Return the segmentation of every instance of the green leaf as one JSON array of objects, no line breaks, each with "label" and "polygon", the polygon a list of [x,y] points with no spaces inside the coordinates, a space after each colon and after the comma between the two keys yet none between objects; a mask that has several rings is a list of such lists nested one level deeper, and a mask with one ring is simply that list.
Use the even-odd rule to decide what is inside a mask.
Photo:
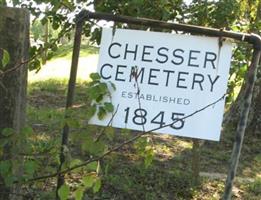
[{"label": "green leaf", "polygon": [[90,77],[93,81],[97,81],[101,79],[100,75],[97,73],[92,73],[91,72]]},{"label": "green leaf", "polygon": [[92,155],[99,155],[103,153],[104,153],[106,146],[102,141],[94,142],[92,138],[88,138],[90,139],[86,139],[82,144],[82,148],[85,152],[86,151]]},{"label": "green leaf", "polygon": [[66,120],[66,124],[67,123],[69,127],[74,128],[79,128],[81,125],[78,119],[71,118],[67,118]]},{"label": "green leaf", "polygon": [[82,181],[83,181],[84,186],[87,188],[91,188],[94,184],[96,180],[96,177],[92,176],[87,176],[85,177],[84,177]]},{"label": "green leaf", "polygon": [[3,160],[5,161],[0,161],[0,174],[4,177],[8,175],[11,171],[11,169],[12,165],[10,160]]},{"label": "green leaf", "polygon": [[96,162],[92,162],[90,163],[86,166],[87,170],[94,171],[97,169],[98,163],[95,161]]},{"label": "green leaf", "polygon": [[70,161],[70,167],[73,167],[82,163],[83,162],[79,159],[74,159]]},{"label": "green leaf", "polygon": [[[10,138],[1,138],[0,143],[0,151],[1,149],[3,154],[3,147],[7,144],[8,144],[10,140],[8,139]],[[1,157],[1,152],[0,155]]]},{"label": "green leaf", "polygon": [[13,176],[12,171],[12,164],[10,160],[6,160],[4,161],[0,161],[0,173],[2,177],[4,180],[5,185],[9,186],[13,184],[13,180],[14,181],[16,177]]},{"label": "green leaf", "polygon": [[87,119],[89,119],[95,115],[96,111],[96,104],[95,104],[90,107],[89,108],[87,112]]},{"label": "green leaf", "polygon": [[55,31],[56,30],[60,27],[60,25],[57,21],[53,21],[52,27]]},{"label": "green leaf", "polygon": [[108,102],[105,102],[104,105],[105,110],[108,112],[113,112],[114,108],[113,104]]},{"label": "green leaf", "polygon": [[58,191],[58,195],[60,199],[61,200],[67,200],[69,196],[70,190],[69,186],[68,186],[65,184],[61,186]]},{"label": "green leaf", "polygon": [[103,100],[104,96],[104,94],[101,94],[94,100],[99,103],[100,102]]},{"label": "green leaf", "polygon": [[82,200],[84,192],[84,188],[83,187],[79,187],[74,193],[75,200]]},{"label": "green leaf", "polygon": [[98,85],[100,94],[106,94],[108,90],[107,84],[105,83],[101,83]]},{"label": "green leaf", "polygon": [[32,70],[37,70],[37,73],[41,68],[41,61],[39,59],[35,59],[29,63],[29,68],[30,72]]},{"label": "green leaf", "polygon": [[21,133],[23,136],[28,137],[32,135],[33,133],[33,129],[30,127],[24,127],[23,129],[22,127]]},{"label": "green leaf", "polygon": [[7,137],[8,137],[14,134],[15,133],[14,129],[10,128],[6,128],[2,131],[1,135]]},{"label": "green leaf", "polygon": [[30,176],[32,176],[37,169],[38,166],[36,161],[29,160],[25,162],[24,167],[25,173]]},{"label": "green leaf", "polygon": [[88,96],[89,96],[91,100],[95,100],[100,96],[99,89],[98,85],[94,86],[90,88],[89,88],[87,92],[88,92]]},{"label": "green leaf", "polygon": [[98,114],[98,119],[101,120],[105,118],[106,114],[106,109],[105,111],[104,107],[99,107],[99,110],[97,116]]},{"label": "green leaf", "polygon": [[101,186],[101,179],[99,179],[101,178],[97,179],[93,187],[93,192],[96,193],[100,190]]},{"label": "green leaf", "polygon": [[47,17],[43,17],[45,18],[41,19],[41,21],[40,21],[42,25],[44,25],[48,22],[48,18]]},{"label": "green leaf", "polygon": [[2,64],[2,65],[3,70],[10,61],[10,56],[8,52],[4,49],[2,49],[2,55],[3,53],[1,62]]}]

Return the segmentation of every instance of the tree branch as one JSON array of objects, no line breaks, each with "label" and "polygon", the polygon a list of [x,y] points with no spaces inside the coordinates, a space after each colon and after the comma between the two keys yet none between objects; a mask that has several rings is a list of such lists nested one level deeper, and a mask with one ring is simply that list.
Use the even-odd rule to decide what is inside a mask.
[{"label": "tree branch", "polygon": [[224,94],[224,95],[215,101],[188,115],[182,118],[176,120],[169,124],[167,124],[161,127],[152,129],[148,131],[143,132],[122,143],[115,147],[114,147],[106,152],[100,156],[96,158],[94,158],[87,160],[82,163],[55,173],[47,175],[37,177],[35,178],[29,179],[25,182],[30,182],[37,181],[50,178],[56,177],[57,175],[64,174],[68,173],[78,168],[84,167],[85,166],[93,162],[98,161],[102,159],[106,156],[113,152],[117,151],[123,147],[124,146],[133,142],[142,136],[151,132],[153,132],[172,125],[176,123],[181,120],[183,120],[189,118],[206,109],[216,104],[225,98],[226,94]]}]

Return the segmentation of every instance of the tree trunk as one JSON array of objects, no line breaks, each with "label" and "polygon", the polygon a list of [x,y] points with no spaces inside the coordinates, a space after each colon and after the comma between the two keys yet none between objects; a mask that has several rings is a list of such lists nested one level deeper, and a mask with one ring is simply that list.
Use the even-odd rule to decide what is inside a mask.
[{"label": "tree trunk", "polygon": [[[27,67],[26,65],[18,65],[22,62],[28,60],[29,46],[29,12],[24,9],[0,7],[0,48],[4,49],[10,53],[10,62],[3,71],[8,71],[16,66],[20,66],[17,69],[5,74],[0,77],[0,140],[3,139],[2,131],[6,128],[12,128],[17,135],[25,124],[26,106]],[[3,178],[0,177],[0,199],[20,199],[17,197],[11,197],[10,193],[16,193],[20,190],[17,186],[16,188],[7,187],[5,181],[4,183]],[[4,147],[2,155],[0,155],[0,162],[4,162],[11,159],[18,159],[15,152],[13,152],[14,144],[13,146]],[[12,166],[12,170],[17,176],[17,172],[21,170],[20,166]],[[15,148],[20,148],[16,146]]]},{"label": "tree trunk", "polygon": [[[261,135],[261,62],[259,62],[259,64],[257,74],[257,78],[254,89],[253,94],[250,112],[249,111],[249,116],[248,125],[246,130],[247,134],[246,135],[258,134],[259,132],[259,138]],[[243,85],[238,96],[236,101],[232,106],[229,112],[225,115],[224,122],[225,125],[231,124],[235,127],[238,121],[241,111],[243,99],[244,92],[246,88],[245,89],[245,85]],[[249,31],[260,35],[260,30],[258,25],[257,24],[259,23],[261,19],[261,1],[259,0],[256,13],[256,17],[252,24],[256,24],[256,25],[256,26],[253,25],[254,28],[249,30]]]}]

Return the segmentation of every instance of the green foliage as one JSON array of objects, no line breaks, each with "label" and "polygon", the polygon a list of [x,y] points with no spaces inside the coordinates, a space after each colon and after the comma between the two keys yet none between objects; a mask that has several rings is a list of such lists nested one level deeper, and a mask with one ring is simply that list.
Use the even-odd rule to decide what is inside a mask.
[{"label": "green foliage", "polygon": [[261,178],[257,178],[253,183],[249,184],[249,190],[256,195],[257,195],[261,196]]},{"label": "green foliage", "polygon": [[101,179],[99,178],[97,179],[96,180],[93,187],[93,193],[97,193],[101,188]]},{"label": "green foliage", "polygon": [[[36,171],[38,167],[37,161],[33,159],[32,160],[28,159],[24,159],[24,163],[25,164],[21,165],[21,160],[17,159],[13,159],[13,158],[15,154],[17,158],[20,157],[16,155],[18,151],[20,155],[21,154],[28,154],[32,152],[32,149],[34,145],[30,139],[28,139],[32,136],[33,132],[31,128],[27,127],[25,127],[18,133],[14,130],[10,128],[6,128],[1,131],[0,159],[3,155],[7,148],[8,150],[9,156],[4,155],[7,157],[8,158],[1,161],[0,162],[0,170],[1,175],[4,179],[4,181],[6,185],[10,185],[15,181],[20,181],[28,178],[32,178]],[[18,170],[23,170],[24,172],[22,176],[17,177],[16,174]]]},{"label": "green foliage", "polygon": [[[104,119],[104,118],[108,113],[112,113],[114,110],[113,104],[110,102],[103,101],[106,100],[109,98],[110,98],[110,92],[109,87],[107,84],[107,83],[102,82],[101,79],[100,75],[97,73],[93,73],[91,74],[90,75],[91,81],[89,85],[91,85],[90,86],[87,91],[88,96],[89,98],[93,103],[90,108],[88,115],[89,119],[97,110],[97,115],[100,120]],[[113,84],[110,83],[111,87],[114,89],[115,89],[115,85],[114,87]]]},{"label": "green foliage", "polygon": [[86,188],[90,188],[94,185],[95,181],[95,177],[93,176],[85,176],[87,177],[83,177],[82,182],[83,180],[83,183]]},{"label": "green foliage", "polygon": [[7,6],[7,4],[6,0],[0,0],[0,6]]},{"label": "green foliage", "polygon": [[82,200],[84,193],[84,187],[81,187],[77,188],[78,189],[74,192],[74,196],[75,200]]},{"label": "green foliage", "polygon": [[87,152],[91,155],[98,156],[104,153],[107,148],[107,145],[102,141],[96,141],[91,137],[87,137],[89,136],[85,137],[85,141],[83,141],[81,147],[83,151]]},{"label": "green foliage", "polygon": [[2,178],[3,176],[5,184],[7,185],[11,185],[13,182],[15,177],[13,176],[12,169],[12,164],[11,160],[2,160],[4,161],[0,161],[0,173]]},{"label": "green foliage", "polygon": [[152,141],[148,136],[147,138],[143,137],[144,138],[139,138],[135,143],[134,145],[137,151],[137,154],[144,158],[144,167],[146,168],[150,167],[154,158],[155,153],[154,152],[153,143],[152,145]]},{"label": "green foliage", "polygon": [[65,184],[63,185],[59,188],[58,193],[60,200],[67,200],[69,196],[70,190],[69,186]]},{"label": "green foliage", "polygon": [[10,61],[10,56],[8,52],[9,51],[7,51],[4,49],[0,48],[0,70],[4,70],[7,65]]}]

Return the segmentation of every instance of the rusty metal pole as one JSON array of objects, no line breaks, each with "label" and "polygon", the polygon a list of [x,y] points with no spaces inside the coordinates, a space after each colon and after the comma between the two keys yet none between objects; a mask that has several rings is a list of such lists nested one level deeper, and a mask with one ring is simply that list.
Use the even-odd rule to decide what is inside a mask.
[{"label": "rusty metal pole", "polygon": [[236,136],[234,144],[232,153],[231,155],[230,166],[227,178],[224,192],[222,200],[230,200],[232,195],[232,189],[234,180],[238,166],[240,156],[243,142],[244,138],[245,129],[246,129],[249,112],[251,104],[252,96],[253,91],[256,78],[257,70],[260,57],[261,53],[261,46],[255,46],[253,54],[251,64],[249,69],[247,78],[246,83],[246,88],[244,96],[243,108],[240,115],[240,119],[238,125],[237,124]]},{"label": "rusty metal pole", "polygon": [[[68,87],[67,96],[65,114],[65,118],[69,117],[66,111],[72,107],[73,103],[77,74],[78,64],[80,51],[81,39],[83,25],[83,21],[79,20],[79,16],[77,16],[76,29],[75,34],[73,51],[70,76]],[[69,126],[65,121],[65,124],[63,128],[60,155],[60,163],[57,172],[59,173],[61,170],[66,158],[64,150],[68,144],[69,132]],[[60,174],[58,174],[57,180],[56,199],[59,199],[58,195],[58,191],[60,187],[64,184],[64,175]]]}]

